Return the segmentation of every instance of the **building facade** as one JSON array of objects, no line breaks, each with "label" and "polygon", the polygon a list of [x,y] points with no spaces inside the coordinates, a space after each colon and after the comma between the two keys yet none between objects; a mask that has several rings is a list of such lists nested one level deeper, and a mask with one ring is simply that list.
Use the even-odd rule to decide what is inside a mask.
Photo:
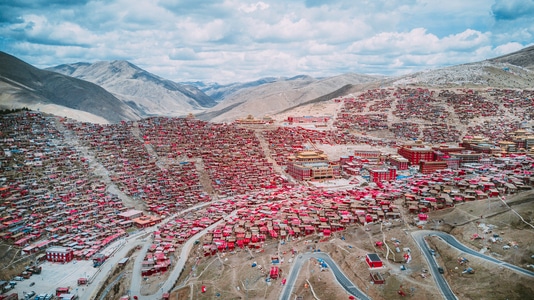
[{"label": "building facade", "polygon": [[74,253],[73,249],[65,247],[51,247],[46,250],[46,259],[51,262],[60,262],[64,263],[69,262],[74,258]]},{"label": "building facade", "polygon": [[298,181],[307,181],[329,180],[341,177],[340,176],[340,165],[336,162],[329,162],[326,155],[321,151],[313,151],[307,150],[298,152],[290,158],[291,162],[287,165],[287,173]]},{"label": "building facade", "polygon": [[424,160],[425,161],[434,161],[434,150],[431,148],[422,144],[422,142],[418,141],[416,143],[404,145],[398,150],[398,154],[405,158],[409,161],[410,165],[418,165],[420,161]]},{"label": "building facade", "polygon": [[409,160],[401,156],[393,155],[395,156],[390,156],[387,160],[390,165],[394,167],[396,167],[397,170],[407,170],[409,166]]},{"label": "building facade", "polygon": [[371,182],[375,182],[376,183],[384,181],[391,181],[396,179],[397,173],[396,174],[397,170],[395,167],[383,167],[385,168],[375,169],[370,169],[368,170]]},{"label": "building facade", "polygon": [[435,172],[439,170],[447,169],[449,167],[447,161],[421,161],[420,164],[419,172],[423,174],[430,174]]}]

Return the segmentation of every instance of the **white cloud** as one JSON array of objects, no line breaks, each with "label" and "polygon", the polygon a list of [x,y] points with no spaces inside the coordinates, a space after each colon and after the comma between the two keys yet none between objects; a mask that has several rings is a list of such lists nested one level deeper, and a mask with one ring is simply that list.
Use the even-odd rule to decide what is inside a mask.
[{"label": "white cloud", "polygon": [[239,8],[239,10],[246,13],[250,13],[254,12],[258,10],[265,10],[269,8],[269,4],[264,3],[264,2],[261,1],[256,3],[246,5],[246,4],[241,5]]},{"label": "white cloud", "polygon": [[482,46],[488,45],[490,42],[490,33],[484,33],[486,34],[474,30],[468,29],[463,32],[456,34],[451,35],[446,37],[442,39],[441,44],[444,45],[443,49],[446,50],[450,49],[457,50],[471,50],[477,47]]},{"label": "white cloud", "polygon": [[400,53],[398,52],[407,53],[426,53],[435,51],[438,44],[439,44],[439,40],[435,35],[427,33],[425,28],[416,28],[408,32],[385,32],[379,33],[367,39],[365,39],[355,42],[349,47],[348,51],[359,53],[387,52]]},{"label": "white cloud", "polygon": [[338,49],[336,46],[325,43],[319,43],[316,41],[309,41],[303,45],[304,50],[308,52],[309,54],[314,55],[327,55],[337,51]]},{"label": "white cloud", "polygon": [[[160,76],[177,81],[201,80],[226,82],[251,80],[267,76],[291,76],[302,74],[317,76],[333,75],[344,72],[395,74],[416,70],[482,60],[517,50],[534,43],[534,21],[531,12],[533,1],[449,0],[445,2],[429,0],[363,0],[357,3],[349,0],[304,0],[296,1],[274,0],[204,0],[160,1],[142,0],[133,5],[127,0],[85,1],[79,4],[72,2],[50,6],[23,2],[16,6],[8,4],[0,7],[0,49],[40,67],[70,62],[123,59],[128,60]],[[514,19],[512,12],[518,8],[520,12]]]},{"label": "white cloud", "polygon": [[497,46],[491,54],[500,55],[498,56],[503,55],[511,53],[522,49],[524,46],[519,43],[515,42],[511,42],[501,45]]},{"label": "white cloud", "polygon": [[216,41],[224,38],[226,34],[227,30],[227,24],[224,20],[216,19],[206,23],[199,23],[190,18],[185,19],[177,21],[175,24],[176,35],[184,40],[182,41],[177,41],[178,43],[182,42],[194,44],[199,43],[205,42]]}]

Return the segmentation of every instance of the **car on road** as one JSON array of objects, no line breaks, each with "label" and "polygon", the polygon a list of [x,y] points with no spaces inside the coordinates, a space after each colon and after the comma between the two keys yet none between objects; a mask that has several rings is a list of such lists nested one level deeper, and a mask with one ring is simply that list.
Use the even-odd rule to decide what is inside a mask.
[{"label": "car on road", "polygon": [[31,282],[29,285],[30,287],[35,285],[35,282]]},{"label": "car on road", "polygon": [[435,250],[433,249],[429,249],[429,251],[431,254],[431,255],[435,256]]},{"label": "car on road", "polygon": [[438,267],[438,271],[440,274],[444,274],[444,269],[442,267]]}]

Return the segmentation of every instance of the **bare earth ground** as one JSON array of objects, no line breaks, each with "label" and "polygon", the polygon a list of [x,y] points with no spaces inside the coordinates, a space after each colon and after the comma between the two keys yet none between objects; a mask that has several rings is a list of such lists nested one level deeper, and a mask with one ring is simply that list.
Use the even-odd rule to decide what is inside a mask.
[{"label": "bare earth ground", "polygon": [[[201,257],[201,243],[194,249],[170,299],[278,299],[282,288],[281,279],[286,277],[290,269],[292,258],[300,253],[318,250],[329,253],[340,266],[346,275],[368,295],[373,299],[431,299],[439,293],[431,276],[423,271],[428,266],[407,230],[417,230],[399,220],[388,223],[363,226],[355,225],[326,239],[311,236],[279,244],[272,240],[267,242],[261,250],[238,249],[234,252],[208,257]],[[464,203],[451,209],[430,212],[430,222],[423,228],[441,230],[451,233],[462,242],[476,250],[488,247],[487,254],[528,269],[534,262],[531,256],[534,252],[534,230],[523,223],[497,199]],[[429,244],[436,250],[438,262],[444,267],[447,280],[460,299],[528,299],[534,292],[534,281],[530,278],[515,273],[507,269],[468,257],[470,266],[475,270],[475,274],[462,274],[464,266],[458,264],[457,257],[463,255],[437,239],[429,238]],[[348,295],[337,283],[329,270],[322,271],[315,259],[311,259],[302,268],[291,296],[301,296],[305,299],[313,299],[313,292],[318,299],[348,299]],[[101,299],[117,299],[128,291],[133,262],[139,251],[134,251],[124,269],[113,266],[110,277],[102,289],[107,289],[107,295]],[[531,191],[505,200],[529,222],[533,219],[534,200]],[[378,253],[386,266],[378,271],[384,276],[385,284],[375,285],[371,283],[365,257],[369,253]],[[281,270],[281,278],[269,283],[265,281],[271,266],[271,256],[279,255],[283,262],[278,265]],[[159,288],[159,283],[167,278],[165,274],[147,277],[142,289],[148,293]],[[393,240],[399,240],[401,253],[390,252],[389,260],[385,261],[385,248],[374,247],[376,241],[385,241],[393,249]],[[411,248],[412,260],[408,265],[402,262],[403,248]],[[484,230],[493,224],[493,232],[485,235],[486,239],[472,239],[474,233],[484,237]],[[497,233],[502,240],[492,244],[488,238]],[[502,249],[505,244],[518,245],[508,250]],[[402,297],[397,293],[400,287],[408,296]],[[202,285],[206,286],[206,293],[201,292]],[[399,270],[401,265],[407,268],[403,271]],[[258,266],[252,267],[254,261]],[[103,295],[102,290],[97,299]]]},{"label": "bare earth ground", "polygon": [[[179,281],[184,287],[172,294],[171,299],[181,299],[187,295],[192,299],[277,299],[282,289],[281,279],[286,277],[290,269],[292,258],[299,253],[319,250],[328,253],[338,262],[345,274],[367,294],[374,299],[395,299],[401,284],[408,293],[412,290],[420,296],[428,299],[436,292],[432,279],[424,278],[417,275],[417,271],[423,268],[420,255],[415,254],[413,259],[406,271],[400,271],[402,253],[396,253],[392,257],[398,262],[387,262],[387,267],[378,270],[386,279],[386,285],[373,285],[370,281],[370,273],[365,260],[365,255],[369,253],[386,253],[372,246],[375,242],[383,239],[383,235],[380,231],[380,225],[370,225],[367,232],[362,226],[355,226],[326,240],[311,237],[293,240],[279,246],[273,240],[264,246],[263,252],[249,251],[239,249],[234,253],[226,253],[216,257],[197,258],[193,255]],[[311,259],[302,268],[293,291],[293,296],[301,296],[305,299],[313,299],[313,292],[318,299],[348,299],[348,295],[335,280],[331,272],[327,269],[322,271],[315,259]],[[393,248],[392,239],[400,240],[403,247],[416,249],[411,237],[404,232],[402,222],[398,221],[388,226],[383,227],[387,243]],[[265,280],[272,265],[270,259],[278,253],[283,262],[278,265],[282,272],[281,278],[268,283]],[[202,284],[208,289],[205,293],[201,293]],[[252,267],[253,262],[257,263],[257,267]],[[296,254],[292,254],[292,250],[297,250]]]},{"label": "bare earth ground", "polygon": [[35,260],[35,256],[21,256],[21,249],[15,247],[6,243],[2,242],[0,245],[0,274],[7,279],[17,275],[21,273],[25,269],[20,266],[27,266],[31,264]]},{"label": "bare earth ground", "polygon": [[[479,201],[467,203],[448,210],[439,211],[430,215],[434,219],[442,219],[446,225],[440,227],[452,234],[463,243],[474,249],[496,258],[532,271],[534,261],[531,257],[534,253],[534,229],[520,221],[519,217],[505,207],[500,200],[494,198],[487,201]],[[457,258],[464,255],[436,238],[428,239],[429,244],[435,248],[438,254],[438,260],[444,266],[446,279],[460,299],[530,299],[534,293],[534,278],[520,275],[508,269],[467,256],[469,260],[468,266],[475,270],[475,274],[461,274],[466,267],[458,263]],[[520,213],[527,222],[532,223],[534,204],[534,197],[532,192],[526,192],[505,201],[515,210]],[[503,240],[498,240],[494,243],[490,239],[495,233]],[[507,250],[503,249],[503,245],[518,245]],[[472,238],[477,234],[483,238],[479,239]],[[466,223],[455,227],[455,223]],[[435,225],[429,224],[429,229]],[[491,232],[485,230],[491,227]]]},{"label": "bare earth ground", "polygon": [[[458,256],[462,254],[458,250],[454,249],[434,238],[430,240],[429,244],[439,253],[437,259],[440,264],[446,270],[444,275],[449,284],[459,299],[530,299],[534,293],[533,278],[521,275],[506,268],[491,264],[469,256],[467,265],[460,265],[457,261]],[[466,267],[470,267],[475,270],[475,274],[463,274],[462,272]],[[500,258],[498,255],[493,254],[492,256]]]},{"label": "bare earth ground", "polygon": [[[401,221],[394,221],[383,226],[378,225],[354,226],[326,240],[310,237],[290,241],[280,246],[272,241],[266,244],[261,252],[238,249],[235,253],[226,253],[219,256],[198,259],[193,255],[179,280],[181,286],[171,295],[171,299],[277,299],[282,289],[281,279],[274,280],[269,284],[265,280],[271,266],[270,257],[279,253],[284,262],[278,265],[282,271],[281,278],[285,278],[290,269],[291,249],[301,253],[318,249],[331,255],[338,263],[346,275],[373,299],[430,299],[439,294],[431,275],[423,271],[428,267],[417,247],[407,232],[408,226]],[[460,205],[455,208],[430,213],[430,220],[444,220],[438,224],[432,221],[423,228],[443,230],[455,235],[462,242],[477,250],[487,246],[492,247],[485,253],[528,269],[533,260],[529,257],[534,253],[534,229],[518,222],[519,218],[505,207],[501,207],[498,198],[487,201],[478,201]],[[436,250],[439,263],[444,266],[447,280],[460,299],[527,299],[534,291],[534,281],[507,269],[472,258],[468,265],[476,270],[474,275],[461,274],[465,267],[457,263],[457,258],[463,254],[436,239],[430,238],[429,243]],[[291,296],[301,296],[305,299],[314,299],[313,292],[318,299],[348,299],[348,294],[337,284],[330,271],[321,269],[315,260],[311,259],[302,268]],[[376,241],[384,240],[393,249],[393,240],[400,240],[400,248],[411,248],[412,260],[408,265],[402,262],[403,251],[391,253],[385,267],[378,270],[385,279],[385,285],[375,285],[371,283],[365,257],[366,253],[377,253],[384,261],[386,250],[374,247]],[[533,203],[530,192],[509,199],[508,203],[526,219],[532,218]],[[495,226],[493,232],[498,234],[503,240],[490,245],[488,233],[486,240],[471,240],[472,235],[476,233],[483,234],[484,225],[479,226],[475,223]],[[501,246],[515,241],[519,246],[506,251]],[[401,297],[398,293],[401,287],[407,297]],[[205,286],[207,291],[202,294],[200,286]],[[407,268],[403,271],[399,270],[402,264]],[[480,215],[492,217],[484,217],[481,222]],[[259,266],[252,267],[254,261]]]}]

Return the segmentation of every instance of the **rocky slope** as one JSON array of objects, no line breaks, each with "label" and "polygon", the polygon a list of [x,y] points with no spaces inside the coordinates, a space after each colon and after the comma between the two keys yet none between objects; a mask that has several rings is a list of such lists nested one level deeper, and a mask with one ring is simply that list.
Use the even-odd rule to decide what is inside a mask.
[{"label": "rocky slope", "polygon": [[132,107],[143,117],[155,115],[166,116],[183,116],[189,113],[201,111],[216,104],[210,97],[192,85],[185,85],[161,78],[138,67],[126,61],[102,61],[94,63],[77,63],[61,65],[46,69],[59,73],[92,82],[101,86]]},{"label": "rocky slope", "polygon": [[0,108],[8,109],[24,107],[62,115],[63,112],[68,115],[72,114],[81,117],[78,119],[100,122],[118,122],[122,120],[134,120],[140,118],[130,107],[98,85],[92,83],[53,72],[36,68],[4,52],[0,52]]},{"label": "rocky slope", "polygon": [[507,63],[518,66],[522,67],[527,68],[534,71],[534,45],[529,47],[525,48],[515,52],[492,59],[490,61],[505,63]]},{"label": "rocky slope", "polygon": [[209,109],[204,113],[198,115],[197,117],[201,119],[217,122],[230,122],[236,119],[252,115],[256,117],[262,117],[266,115],[273,115],[313,100],[335,91],[349,84],[359,84],[376,82],[380,82],[385,77],[368,75],[348,73],[346,74],[321,79],[317,79],[303,75],[287,79],[282,79],[250,88],[241,89],[229,95],[220,103],[214,107]]},{"label": "rocky slope", "polygon": [[433,87],[489,87],[526,89],[534,87],[534,72],[526,68],[507,63],[496,62],[492,61],[485,61],[476,63],[455,66],[434,70],[419,72],[388,81],[386,84],[395,86],[400,85],[417,85]]}]

